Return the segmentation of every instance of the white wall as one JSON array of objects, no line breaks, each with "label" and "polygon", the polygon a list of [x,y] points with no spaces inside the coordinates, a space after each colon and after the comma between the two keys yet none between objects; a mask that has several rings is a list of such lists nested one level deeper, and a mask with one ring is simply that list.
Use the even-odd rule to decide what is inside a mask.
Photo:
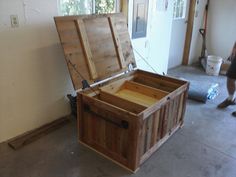
[{"label": "white wall", "polygon": [[[68,114],[70,110],[68,102],[64,95],[73,91],[72,86],[64,60],[62,49],[59,43],[58,37],[52,17],[58,15],[57,8],[57,0],[7,0],[0,0],[0,142],[1,142],[35,128]],[[19,28],[10,28],[10,14],[18,15],[20,24]],[[25,9],[23,2],[26,4]]]},{"label": "white wall", "polygon": [[[141,38],[132,40],[132,43],[135,49],[139,51],[140,54],[144,57],[148,64],[135,52],[135,57],[137,62],[138,68],[149,71],[154,72],[153,69],[160,74],[168,72],[167,71],[169,54],[171,35],[172,20],[173,6],[173,0],[169,0],[169,3],[167,11],[158,11],[156,5],[156,0],[149,0],[148,26],[147,31],[147,38]],[[133,12],[132,11],[133,7],[132,0],[130,0],[129,7],[129,29],[130,35],[132,30],[131,26],[132,22],[132,16]]]},{"label": "white wall", "polygon": [[[210,2],[208,19],[207,40],[207,50],[209,55],[215,55],[220,56],[224,58],[228,57],[230,53],[234,43],[236,39],[235,35],[236,33],[236,19],[235,21],[236,13],[236,0],[224,0],[226,1],[218,0],[211,0]],[[189,64],[191,64],[198,61],[198,57],[200,56],[201,52],[202,43],[202,39],[198,31],[202,26],[203,20],[203,16],[205,8],[206,0],[200,0],[200,3],[197,5],[196,10],[200,16],[195,17],[191,47],[190,54],[190,60]]]},{"label": "white wall", "polygon": [[207,42],[207,47],[210,55],[211,54],[212,54],[220,56],[224,58],[226,58],[229,56],[234,43],[236,40],[236,0],[213,0],[210,2],[209,15],[209,21],[207,37],[208,37]]}]

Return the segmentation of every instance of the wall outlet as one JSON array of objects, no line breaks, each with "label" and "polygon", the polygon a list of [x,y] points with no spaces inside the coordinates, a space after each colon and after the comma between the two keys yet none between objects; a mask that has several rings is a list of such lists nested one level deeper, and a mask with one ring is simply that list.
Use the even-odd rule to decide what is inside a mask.
[{"label": "wall outlet", "polygon": [[13,28],[19,27],[19,23],[18,16],[16,15],[10,15],[11,25],[12,29]]}]

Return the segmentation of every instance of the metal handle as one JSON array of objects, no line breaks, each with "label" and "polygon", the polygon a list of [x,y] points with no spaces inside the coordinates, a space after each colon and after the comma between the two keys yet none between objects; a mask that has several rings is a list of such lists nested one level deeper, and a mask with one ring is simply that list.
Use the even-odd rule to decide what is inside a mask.
[{"label": "metal handle", "polygon": [[129,128],[129,124],[128,121],[123,120],[122,119],[119,123],[112,120],[110,119],[112,118],[106,117],[98,113],[93,111],[94,110],[91,110],[89,105],[85,105],[84,107],[84,111],[89,112],[87,113],[91,113],[97,116],[97,118],[100,118],[119,127],[124,129],[128,129]]}]

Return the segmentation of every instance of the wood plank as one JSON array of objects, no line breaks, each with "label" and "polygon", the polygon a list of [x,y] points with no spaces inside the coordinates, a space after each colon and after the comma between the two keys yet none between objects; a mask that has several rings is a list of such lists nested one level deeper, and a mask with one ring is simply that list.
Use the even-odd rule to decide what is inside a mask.
[{"label": "wood plank", "polygon": [[65,31],[60,33],[61,41],[62,45],[69,43],[69,44],[71,43],[75,43],[77,42],[78,44],[79,40],[80,42],[78,32],[73,30],[74,31]]},{"label": "wood plank", "polygon": [[63,44],[63,47],[65,51],[65,55],[76,54],[80,56],[83,55],[83,51],[81,50],[81,46],[79,41],[75,42],[77,43]]},{"label": "wood plank", "polygon": [[180,102],[180,95],[177,95],[175,99],[175,106],[174,119],[174,126],[175,126],[179,123],[177,122],[178,120],[178,115],[180,103],[179,100]]},{"label": "wood plank", "polygon": [[64,126],[70,122],[69,117],[64,117],[59,119],[58,119],[40,127],[34,130],[27,132],[8,141],[8,145],[15,150],[19,149],[26,145],[31,143],[31,142],[35,141],[40,138],[50,133],[55,130]]},{"label": "wood plank", "polygon": [[96,68],[92,59],[93,58],[88,39],[86,32],[86,31],[83,20],[79,19],[78,19],[74,22],[76,22],[76,26],[80,36],[81,42],[81,44],[83,48],[85,56],[89,70],[91,78],[94,79],[96,79],[98,76],[96,70]]},{"label": "wood plank", "polygon": [[157,139],[158,131],[160,116],[160,110],[158,110],[154,113],[153,114],[154,118],[153,116],[153,123],[152,127],[153,125],[152,130],[151,143],[151,147],[154,146],[157,141],[158,137]]},{"label": "wood plank", "polygon": [[160,114],[159,123],[157,137],[157,142],[163,137],[161,137],[163,129],[163,124],[165,117],[165,106],[162,106],[160,109]]},{"label": "wood plank", "polygon": [[120,142],[121,155],[125,158],[128,158],[128,151],[127,151],[129,144],[129,139],[128,130],[122,129],[121,133]]},{"label": "wood plank", "polygon": [[74,20],[70,20],[66,21],[55,21],[59,32],[68,31],[75,30],[76,29],[75,25]]},{"label": "wood plank", "polygon": [[122,98],[130,101],[145,107],[148,107],[156,103],[158,100],[149,96],[143,95],[145,94],[138,93],[138,92],[127,89],[123,89],[114,94],[118,97],[121,97]]},{"label": "wood plank", "polygon": [[101,151],[94,148],[88,145],[81,141],[79,141],[79,143],[88,148],[99,154],[109,160],[123,168],[133,173],[135,173],[140,169],[138,168],[134,170],[131,169],[125,165],[127,162],[126,163],[122,163],[116,160],[117,159],[113,159],[109,156],[111,155],[108,155],[102,152]]},{"label": "wood plank", "polygon": [[177,122],[179,123],[181,120],[183,109],[184,103],[183,105],[184,98],[184,94],[181,94],[179,102],[179,109]]},{"label": "wood plank", "polygon": [[162,82],[170,86],[172,85],[178,88],[178,87],[183,85],[187,83],[187,81],[179,79],[176,78],[168,75],[162,75],[155,73],[150,72],[141,70],[138,69],[137,71],[137,75],[142,76],[140,77],[145,77],[155,79],[160,81],[158,82]]},{"label": "wood plank", "polygon": [[100,87],[100,90],[106,92],[111,93],[109,94],[114,94],[122,88],[124,83],[129,80],[131,80],[135,77],[131,75],[132,76],[127,76],[119,79],[119,80],[114,81],[102,87]]},{"label": "wood plank", "polygon": [[186,35],[185,40],[184,50],[182,62],[183,65],[188,65],[189,59],[190,48],[192,39],[192,35],[193,29],[194,20],[195,12],[196,0],[192,0],[190,1],[189,10],[188,19]]},{"label": "wood plank", "polygon": [[99,96],[101,100],[109,103],[116,106],[129,111],[134,113],[137,114],[141,112],[145,109],[147,108],[143,106],[127,100],[123,99],[112,94],[106,92],[100,91],[100,95]]},{"label": "wood plank", "polygon": [[125,68],[126,66],[126,65],[123,54],[121,46],[121,43],[119,38],[119,34],[117,32],[115,24],[113,19],[111,18],[113,17],[108,17],[108,19],[111,31],[113,38],[114,44],[116,48],[116,52],[119,62],[120,68]]},{"label": "wood plank", "polygon": [[[95,83],[98,80],[102,79],[106,79],[117,74],[119,74],[127,70],[127,64],[131,63],[136,66],[131,44],[127,28],[127,24],[125,18],[122,14],[108,14],[104,15],[87,15],[55,17],[54,19],[57,27],[57,29],[64,52],[66,58],[70,58],[72,53],[74,59],[79,60],[71,63],[76,64],[76,69],[85,76],[84,78],[91,84]],[[111,31],[108,18],[111,18],[114,29],[114,33],[119,42],[117,42],[119,50],[120,56],[124,58],[124,63],[123,68],[120,67],[119,62],[117,56],[116,48]],[[82,87],[81,82],[78,78],[78,75],[74,72],[72,67],[69,68],[71,75],[75,89],[78,90]],[[82,28],[84,32],[87,36],[86,40],[82,39],[80,34],[78,20],[83,22]],[[86,47],[82,46],[82,42],[86,41],[85,45],[90,47]],[[91,71],[95,70],[97,78]],[[89,56],[92,56],[91,60],[88,60]],[[81,45],[80,49],[79,45]],[[88,51],[90,48],[90,52]]]},{"label": "wood plank", "polygon": [[154,98],[159,100],[163,98],[164,97],[169,94],[168,92],[158,89],[148,86],[135,82],[131,81],[126,81],[124,84],[124,88],[125,88],[141,93]]},{"label": "wood plank", "polygon": [[171,131],[173,122],[173,113],[174,109],[173,105],[174,107],[173,100],[170,100],[169,103],[169,109],[167,113],[168,117],[167,115],[168,119],[167,122],[168,120],[167,127],[167,133]]},{"label": "wood plank", "polygon": [[147,121],[147,130],[146,133],[147,131],[146,140],[146,145],[145,152],[149,150],[151,148],[152,134],[154,116],[152,113],[151,117],[150,115]]},{"label": "wood plank", "polygon": [[166,134],[165,137],[164,137],[150,149],[141,157],[140,161],[140,165],[148,159],[155,151],[161,147],[161,145],[162,145],[176,132],[180,127],[180,125],[178,125],[172,132],[171,134]]},{"label": "wood plank", "polygon": [[140,76],[141,77],[136,77],[134,78],[134,82],[141,83],[141,84],[149,86],[155,88],[168,92],[171,92],[175,90],[176,88],[177,87],[169,86],[159,82],[159,80],[152,78],[153,79],[147,78]]},{"label": "wood plank", "polygon": [[83,128],[83,135],[82,140],[86,142],[87,143],[91,143],[89,140],[89,138],[88,133],[89,135],[88,130],[89,132],[88,128],[89,128],[88,124],[88,120],[90,116],[92,116],[90,113],[86,112],[84,112],[83,115],[83,124],[81,125]]},{"label": "wood plank", "polygon": [[84,114],[83,116],[84,110],[82,96],[81,94],[77,94],[77,120],[78,136],[81,141],[83,137],[83,118]]},{"label": "wood plank", "polygon": [[107,122],[105,124],[105,138],[106,148],[109,149],[109,150],[114,152],[114,147],[112,146],[113,138],[114,138],[113,135],[115,134],[113,134],[114,132],[113,131],[114,127],[111,123]]},{"label": "wood plank", "polygon": [[99,137],[99,145],[105,148],[106,148],[106,126],[107,122],[105,121],[106,120],[100,119],[99,123],[100,121],[100,129],[98,133]]},{"label": "wood plank", "polygon": [[146,143],[145,145],[146,139],[146,125],[147,119],[145,119],[142,124],[141,131],[141,136],[140,145],[139,149],[141,150],[139,150],[140,154],[140,158],[145,152],[145,147]]},{"label": "wood plank", "polygon": [[169,101],[168,103],[166,103],[164,111],[165,109],[165,111],[163,119],[162,126],[161,139],[166,135],[168,130],[167,131],[168,121],[168,117],[169,105]]}]

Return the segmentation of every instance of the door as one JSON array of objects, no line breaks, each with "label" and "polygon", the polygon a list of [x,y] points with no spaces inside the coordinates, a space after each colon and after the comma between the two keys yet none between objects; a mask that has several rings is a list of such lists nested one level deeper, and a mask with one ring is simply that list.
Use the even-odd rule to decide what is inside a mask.
[{"label": "door", "polygon": [[170,48],[170,53],[169,58],[168,69],[171,68],[178,66],[182,64],[182,60],[183,56],[185,41],[187,26],[188,16],[188,12],[189,8],[190,0],[174,0],[173,20],[172,25],[171,43]]},{"label": "door", "polygon": [[128,19],[129,23],[129,32],[131,36],[131,40],[135,57],[138,68],[150,71],[150,66],[149,66],[144,62],[149,59],[148,58],[149,46],[149,40],[150,20],[152,9],[151,4],[152,6],[152,1],[150,0],[129,0],[129,15]]}]

